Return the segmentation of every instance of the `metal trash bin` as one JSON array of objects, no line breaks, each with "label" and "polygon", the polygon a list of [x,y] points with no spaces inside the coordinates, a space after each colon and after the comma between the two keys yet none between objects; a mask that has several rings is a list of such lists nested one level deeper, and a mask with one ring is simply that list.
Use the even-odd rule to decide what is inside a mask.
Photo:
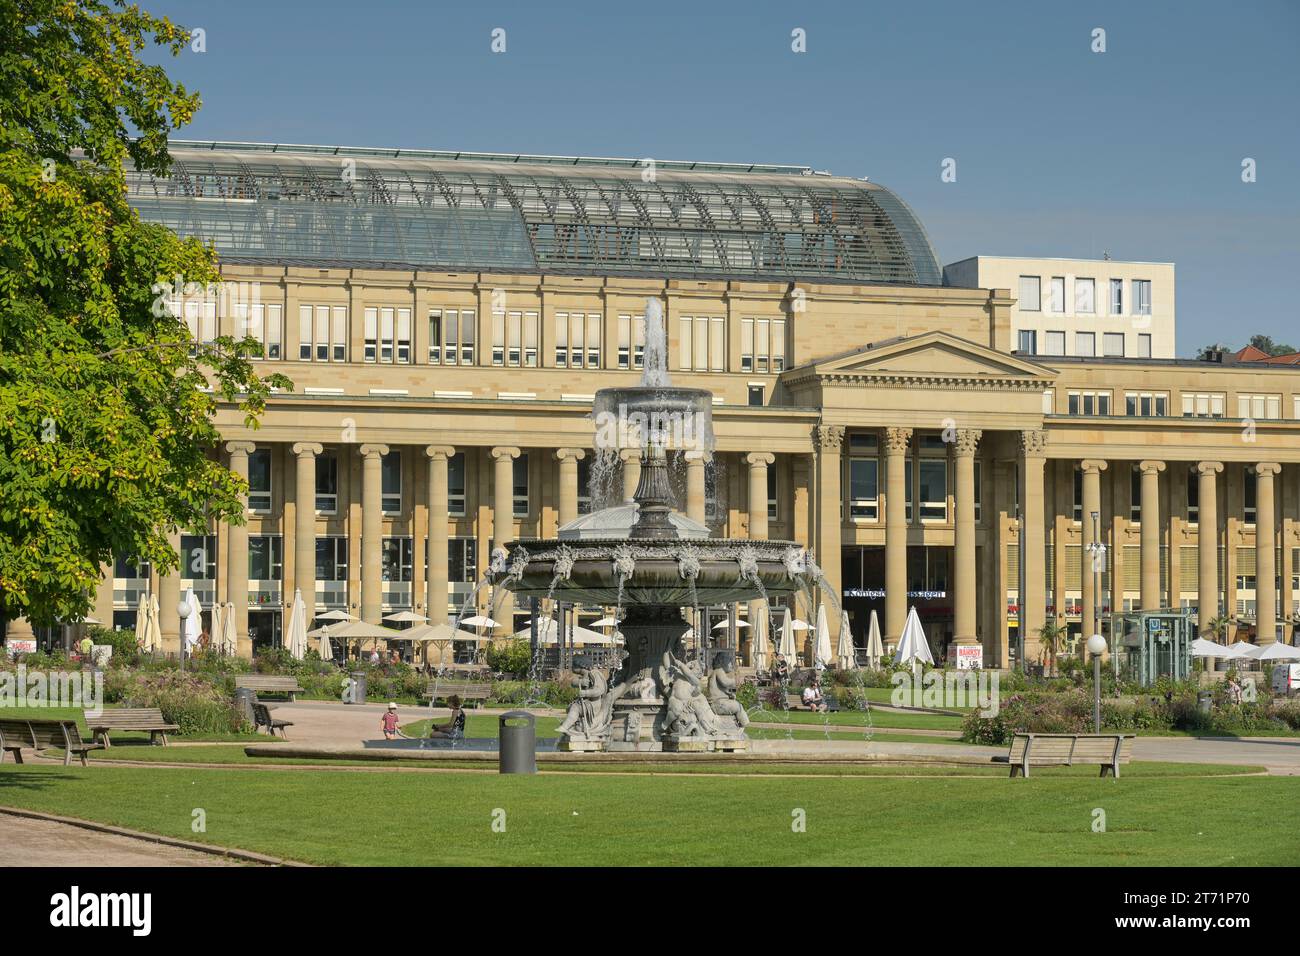
[{"label": "metal trash bin", "polygon": [[1197,694],[1197,703],[1199,711],[1207,714],[1212,712],[1212,691],[1199,691]]},{"label": "metal trash bin", "polygon": [[255,723],[254,705],[256,701],[256,694],[254,690],[244,687],[238,687],[235,691],[234,699],[236,707],[244,718],[250,725]]},{"label": "metal trash bin", "polygon": [[504,713],[499,716],[499,772],[503,774],[535,774],[537,770],[535,747],[536,743],[535,717],[530,712],[517,710]]},{"label": "metal trash bin", "polygon": [[356,672],[351,672],[350,676],[352,685],[348,697],[347,703],[354,704],[363,704],[366,702],[367,690],[367,678],[365,672],[360,671]]}]

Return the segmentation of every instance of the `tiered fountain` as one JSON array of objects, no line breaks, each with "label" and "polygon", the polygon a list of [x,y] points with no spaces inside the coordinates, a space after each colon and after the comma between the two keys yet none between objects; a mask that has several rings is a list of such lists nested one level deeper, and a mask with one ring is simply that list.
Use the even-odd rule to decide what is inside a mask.
[{"label": "tiered fountain", "polygon": [[[669,381],[663,316],[657,300],[647,301],[644,373],[640,386],[602,389],[594,397],[596,423],[617,422],[616,434],[640,451],[640,478],[632,502],[584,515],[560,528],[555,539],[519,539],[494,556],[491,582],[522,596],[618,607],[625,641],[622,664],[608,676],[580,657],[574,663],[574,683],[580,694],[561,727],[561,749],[580,751],[731,751],[747,749],[745,710],[735,700],[735,662],[729,652],[720,651],[709,661],[689,660],[683,639],[690,626],[681,609],[786,596],[816,584],[817,568],[803,548],[790,541],[710,539],[708,527],[674,510],[667,455],[687,450],[712,450],[712,395],[708,390],[673,387]],[[609,428],[600,428],[597,445],[608,444]]]}]

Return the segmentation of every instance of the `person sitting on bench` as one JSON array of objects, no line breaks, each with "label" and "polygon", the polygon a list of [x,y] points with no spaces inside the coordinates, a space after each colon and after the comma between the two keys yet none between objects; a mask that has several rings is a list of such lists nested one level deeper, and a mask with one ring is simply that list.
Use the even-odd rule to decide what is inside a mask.
[{"label": "person sitting on bench", "polygon": [[802,693],[802,702],[804,706],[813,711],[826,711],[826,705],[820,687],[820,682],[814,679],[812,683],[808,684],[804,689]]},{"label": "person sitting on bench", "polygon": [[448,703],[451,708],[448,722],[441,724],[431,722],[428,734],[428,738],[455,739],[462,739],[464,735],[465,717],[461,699],[458,695],[453,695],[448,698]]}]

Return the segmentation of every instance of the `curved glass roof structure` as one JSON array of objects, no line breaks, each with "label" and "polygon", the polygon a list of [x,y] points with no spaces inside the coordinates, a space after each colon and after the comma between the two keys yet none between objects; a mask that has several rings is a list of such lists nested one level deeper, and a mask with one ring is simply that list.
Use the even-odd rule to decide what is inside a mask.
[{"label": "curved glass roof structure", "polygon": [[214,244],[225,262],[296,265],[725,279],[793,280],[942,285],[942,272],[921,223],[901,199],[879,184],[816,173],[804,167],[654,161],[653,175],[642,160],[224,143],[172,142],[173,168],[166,179],[128,170],[128,197],[144,218]]}]

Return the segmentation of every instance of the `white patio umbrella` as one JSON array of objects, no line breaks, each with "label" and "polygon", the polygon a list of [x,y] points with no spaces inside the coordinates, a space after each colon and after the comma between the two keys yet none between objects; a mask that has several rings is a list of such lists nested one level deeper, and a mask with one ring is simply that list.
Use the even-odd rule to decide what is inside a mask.
[{"label": "white patio umbrella", "polygon": [[1192,657],[1198,657],[1202,658],[1209,657],[1224,657],[1226,653],[1226,648],[1222,645],[1215,642],[1202,638],[1198,638],[1193,640],[1190,646],[1190,653]]},{"label": "white patio umbrella", "polygon": [[911,662],[914,673],[919,662],[934,663],[930,648],[914,605],[910,610],[895,656],[897,662]]},{"label": "white patio umbrella", "polygon": [[1258,657],[1260,650],[1258,646],[1246,641],[1236,641],[1227,647],[1222,656],[1235,659],[1254,659]]},{"label": "white patio umbrella", "polygon": [[201,616],[201,606],[192,588],[186,592],[185,602],[188,606],[190,612],[183,622],[183,634],[187,654],[192,653],[193,649],[198,645],[202,631]]},{"label": "white patio umbrella", "polygon": [[228,602],[223,606],[222,619],[222,629],[220,643],[221,652],[226,655],[231,656],[237,654],[238,644],[236,632],[235,609],[233,602]]},{"label": "white patio umbrella", "polygon": [[141,592],[137,607],[136,614],[135,630],[137,646],[146,650],[146,643],[148,636],[149,602],[145,593]]},{"label": "white patio umbrella", "polygon": [[1300,660],[1300,647],[1285,644],[1279,641],[1264,648],[1257,656],[1257,660]]},{"label": "white patio umbrella", "polygon": [[150,652],[162,650],[162,638],[160,624],[160,612],[158,599],[156,594],[151,594],[148,609],[148,616],[144,649]]},{"label": "white patio umbrella", "polygon": [[470,617],[462,619],[459,623],[463,626],[496,628],[502,625],[486,615],[475,615]]},{"label": "white patio umbrella", "polygon": [[795,624],[800,622],[795,622],[791,614],[787,613],[784,618],[781,629],[781,635],[778,647],[778,652],[788,663],[794,660],[797,653],[794,636]]},{"label": "white patio umbrella", "polygon": [[826,609],[824,603],[818,605],[816,619],[815,640],[813,658],[814,667],[820,670],[828,666],[832,659],[832,653]]},{"label": "white patio umbrella", "polygon": [[870,615],[867,638],[866,654],[869,664],[873,669],[878,668],[884,655],[883,644],[881,637],[880,628],[877,612],[873,609]]},{"label": "white patio umbrella", "polygon": [[323,613],[316,616],[318,620],[337,621],[354,621],[358,619],[355,616],[341,609],[335,609]]},{"label": "white patio umbrella", "polygon": [[768,667],[768,633],[770,626],[770,611],[764,610],[759,620],[753,638],[751,653],[751,665],[758,671],[765,671]]},{"label": "white patio umbrella", "polygon": [[[712,630],[719,630],[726,629],[732,623],[732,619],[724,619],[713,626]],[[752,626],[747,622],[738,618],[733,621],[737,628],[747,628]]]},{"label": "white patio umbrella", "polygon": [[608,616],[598,620],[592,624],[592,627],[616,627],[619,623],[618,619],[612,616]]},{"label": "white patio umbrella", "polygon": [[395,622],[428,622],[428,617],[406,610],[383,616],[383,620]]},{"label": "white patio umbrella", "polygon": [[466,641],[476,643],[484,641],[479,635],[469,631],[453,629],[449,623],[439,623],[435,624],[418,624],[405,631],[399,632],[398,640],[410,640],[420,644],[427,664],[428,657],[425,645],[431,643],[439,649],[439,665],[443,665],[445,658],[445,649],[454,641]]},{"label": "white patio umbrella", "polygon": [[320,628],[318,653],[323,661],[329,661],[333,659],[333,650],[328,635],[328,627],[327,625]]},{"label": "white patio umbrella", "polygon": [[840,631],[836,655],[836,667],[843,670],[850,670],[856,668],[856,655],[853,642],[849,616],[847,611],[841,611]]},{"label": "white patio umbrella", "polygon": [[[606,645],[614,642],[613,635],[603,634],[585,627],[573,626],[565,638],[576,643],[596,645]],[[538,643],[553,644],[558,641],[558,624],[553,618],[540,618],[538,622]],[[513,635],[514,639],[531,640],[531,626],[522,629]]]},{"label": "white patio umbrella", "polygon": [[221,653],[221,648],[223,621],[223,605],[215,600],[211,610],[210,637],[210,647],[214,652]]},{"label": "white patio umbrella", "polygon": [[285,644],[291,656],[298,661],[303,659],[307,649],[306,607],[302,597],[300,589],[296,589],[291,607],[285,638]]}]

